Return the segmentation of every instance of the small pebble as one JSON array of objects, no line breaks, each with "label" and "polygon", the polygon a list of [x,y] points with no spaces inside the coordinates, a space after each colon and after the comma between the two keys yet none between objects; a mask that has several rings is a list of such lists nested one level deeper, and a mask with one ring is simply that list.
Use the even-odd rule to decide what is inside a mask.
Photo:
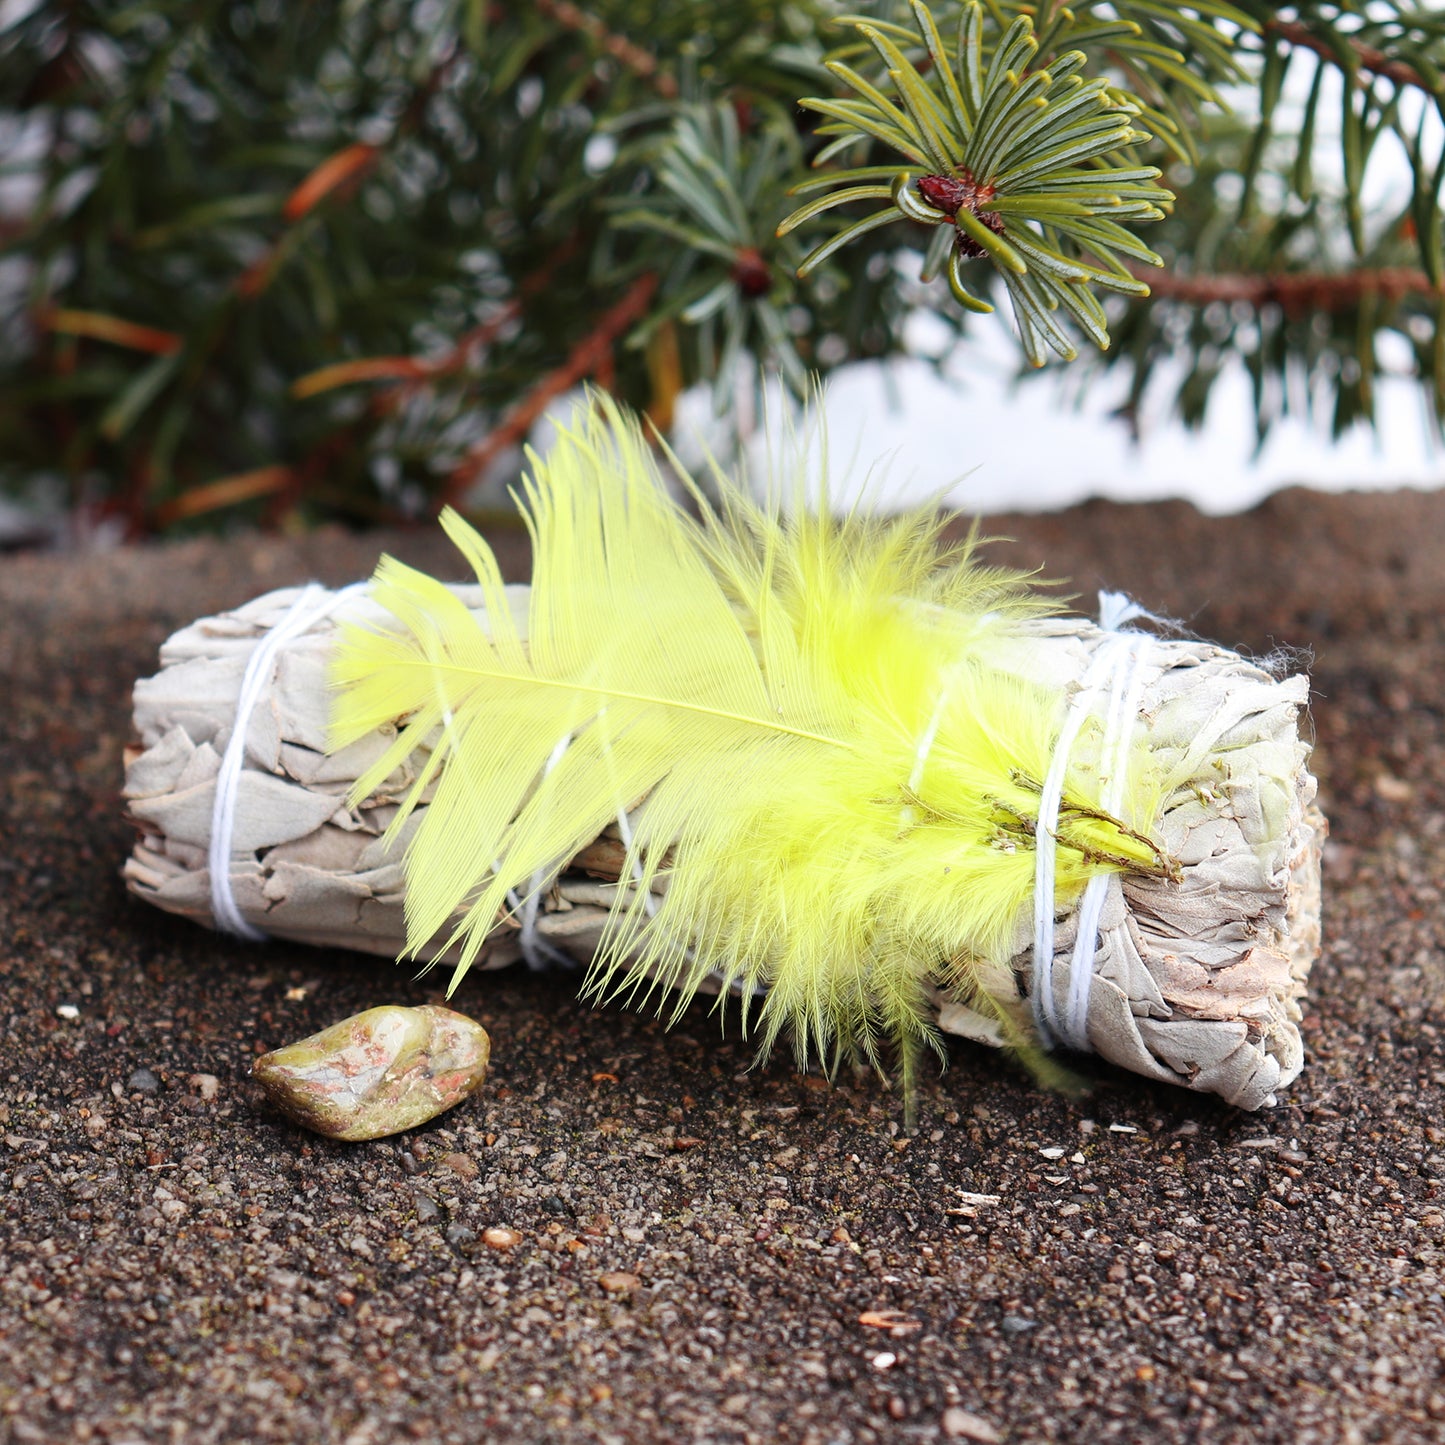
[{"label": "small pebble", "polygon": [[440,1207],[430,1195],[419,1191],[414,1196],[416,1217],[419,1222],[428,1223],[438,1218],[442,1212]]},{"label": "small pebble", "polygon": [[217,1076],[211,1074],[197,1073],[189,1076],[187,1081],[190,1088],[196,1091],[202,1100],[208,1102],[214,1101],[219,1092],[220,1082]]},{"label": "small pebble", "polygon": [[[465,1016],[437,1005],[415,1007],[383,1006],[360,1013],[303,1040],[261,1056],[253,1065],[253,1074],[274,1104],[295,1123],[329,1137],[350,1141],[375,1139],[415,1128],[461,1102],[483,1084],[489,1056],[489,1039],[483,1027]],[[476,1166],[466,1155],[447,1155],[446,1159],[459,1174],[469,1167],[474,1178]]]},{"label": "small pebble", "polygon": [[629,1294],[637,1290],[641,1285],[641,1280],[634,1274],[623,1272],[608,1272],[599,1276],[599,1284],[605,1292],[617,1294]]},{"label": "small pebble", "polygon": [[950,1439],[966,1439],[990,1445],[1001,1441],[1003,1437],[995,1426],[984,1417],[958,1407],[951,1407],[944,1412],[941,1423],[943,1434]]},{"label": "small pebble", "polygon": [[1038,1328],[1038,1321],[1015,1314],[1006,1314],[1002,1321],[1002,1327],[1005,1333],[1011,1335],[1021,1335]]},{"label": "small pebble", "polygon": [[460,1222],[448,1226],[445,1232],[445,1238],[454,1248],[463,1249],[473,1244],[476,1239],[475,1231]]},{"label": "small pebble", "polygon": [[489,1227],[483,1231],[481,1238],[487,1248],[501,1252],[507,1252],[521,1242],[522,1236],[518,1232],[506,1227]]},{"label": "small pebble", "polygon": [[76,1022],[80,1017],[80,1012],[78,1007],[72,1004],[63,1004],[56,1007],[55,1012],[57,1017],[66,1022]]},{"label": "small pebble", "polygon": [[154,1095],[159,1092],[161,1085],[160,1077],[152,1070],[146,1067],[138,1067],[128,1077],[126,1087],[129,1092],[147,1095]]},{"label": "small pebble", "polygon": [[871,1360],[872,1367],[881,1371],[891,1369],[897,1362],[897,1356],[892,1352],[885,1351],[874,1355]]}]

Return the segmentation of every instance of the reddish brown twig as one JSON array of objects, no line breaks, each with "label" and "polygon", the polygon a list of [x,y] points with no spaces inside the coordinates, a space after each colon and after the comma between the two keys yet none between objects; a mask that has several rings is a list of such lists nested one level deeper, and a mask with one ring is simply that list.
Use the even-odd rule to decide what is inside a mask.
[{"label": "reddish brown twig", "polygon": [[[1439,88],[1431,83],[1414,67],[1407,62],[1389,57],[1384,52],[1349,37],[1347,41],[1360,69],[1390,80],[1398,85],[1420,89],[1431,95],[1439,94]],[[1299,21],[1273,19],[1264,25],[1264,34],[1275,36],[1292,45],[1309,49],[1333,64],[1340,65],[1340,57],[1335,47]]]},{"label": "reddish brown twig", "polygon": [[202,515],[260,497],[271,495],[289,486],[293,479],[292,468],[280,465],[273,465],[221,478],[190,488],[156,508],[151,518],[152,526],[163,528],[181,519]]},{"label": "reddish brown twig", "polygon": [[523,299],[544,288],[559,265],[576,251],[576,236],[561,245],[538,270],[523,280],[516,295],[487,320],[463,334],[444,354],[430,358],[396,355],[354,358],[320,367],[297,378],[289,388],[294,399],[305,400],[340,387],[362,382],[388,380],[398,383],[372,398],[372,415],[386,415],[421,387],[460,371],[512,321],[521,314]]},{"label": "reddish brown twig", "polygon": [[509,446],[520,442],[550,403],[580,381],[608,367],[615,342],[642,316],[657,286],[657,274],[649,272],[638,277],[623,296],[599,320],[595,327],[572,348],[565,361],[535,384],[508,412],[505,417],[453,470],[440,490],[435,507],[454,504],[467,487]]},{"label": "reddish brown twig", "polygon": [[1339,311],[1357,304],[1366,294],[1394,301],[1411,294],[1436,294],[1436,289],[1425,272],[1411,267],[1362,269],[1338,273],[1312,272],[1284,272],[1249,274],[1192,275],[1136,269],[1134,273],[1150,287],[1153,297],[1172,299],[1199,306],[1217,302],[1242,302],[1257,309],[1274,303],[1292,315],[1313,311]]},{"label": "reddish brown twig", "polygon": [[306,215],[329,194],[348,183],[353,185],[374,169],[381,149],[372,143],[357,142],[348,145],[329,156],[310,171],[288,196],[283,208],[283,218],[293,224]]},{"label": "reddish brown twig", "polygon": [[92,338],[158,356],[173,355],[182,348],[185,339],[178,334],[98,312],[42,306],[35,312],[34,319],[38,327],[55,333]]},{"label": "reddish brown twig", "polygon": [[656,58],[648,51],[627,38],[609,30],[602,20],[586,12],[570,0],[535,0],[536,10],[567,28],[587,36],[631,72],[651,83],[656,91],[666,99],[675,99],[678,93],[677,82],[672,76],[660,70]]}]

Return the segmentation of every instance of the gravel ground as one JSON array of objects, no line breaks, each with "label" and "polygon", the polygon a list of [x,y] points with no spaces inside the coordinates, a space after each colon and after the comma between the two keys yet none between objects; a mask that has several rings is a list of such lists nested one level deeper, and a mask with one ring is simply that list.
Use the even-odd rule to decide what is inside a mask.
[{"label": "gravel ground", "polygon": [[132,679],[153,670],[158,643],[183,621],[309,574],[334,583],[366,574],[383,543],[425,566],[456,571],[436,537],[244,537],[77,557],[0,557],[0,671],[8,700],[0,751],[0,1439],[26,1442],[393,1441],[1445,1441],[1445,1310],[1441,1282],[1445,1165],[1445,927],[1439,895],[1445,851],[1445,494],[1324,497],[1292,491],[1243,518],[1206,519],[1184,505],[1089,505],[1056,517],[999,519],[1011,559],[1046,563],[1084,592],[1106,580],[1228,642],[1263,651],[1281,641],[1313,649],[1319,770],[1330,819],[1326,942],[1305,1024],[1310,1064],[1276,1110],[1254,1116],[1100,1069],[1082,1101],[1041,1094],[1000,1058],[956,1041],[947,1071],[924,1086],[920,1133],[904,1137],[899,1102],[872,1078],[798,1078],[782,1056],[760,1068],[698,1008],[669,1033],[649,1018],[575,1005],[564,982],[509,975],[470,977],[458,1001],[493,1033],[495,1074],[479,1099],[405,1138],[349,1147],[303,1136],[265,1108],[247,1074],[253,1056],[374,1003],[435,1000],[438,989],[376,960],[282,944],[247,948],[150,911],[124,894],[117,873],[130,839],[116,799]]}]

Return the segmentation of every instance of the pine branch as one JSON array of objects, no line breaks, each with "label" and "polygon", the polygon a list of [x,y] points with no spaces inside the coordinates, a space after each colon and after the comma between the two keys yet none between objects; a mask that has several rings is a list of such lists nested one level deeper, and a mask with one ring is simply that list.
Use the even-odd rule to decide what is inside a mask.
[{"label": "pine branch", "polygon": [[628,197],[613,206],[613,225],[638,237],[648,261],[661,275],[658,304],[631,344],[645,346],[668,324],[689,327],[701,377],[714,381],[714,401],[719,414],[732,404],[738,364],[744,351],[778,371],[797,396],[805,395],[811,380],[785,316],[802,250],[794,238],[774,233],[777,221],[788,207],[787,186],[803,160],[792,115],[780,106],[754,103],[742,117],[734,104],[725,101],[678,104],[667,132],[640,142],[627,153],[644,165],[650,183],[641,197]]},{"label": "pine branch", "polygon": [[570,0],[534,0],[537,11],[567,28],[585,35],[635,75],[649,82],[664,99],[676,99],[679,86],[672,76],[661,70],[654,55],[628,38],[611,31],[601,19],[586,12]]},{"label": "pine branch", "polygon": [[[1417,89],[1437,98],[1445,94],[1445,87],[1439,82],[1432,82],[1408,62],[1388,56],[1382,51],[1347,35],[1342,38],[1351,52],[1359,69],[1384,78],[1399,86]],[[1269,19],[1263,26],[1265,35],[1276,37],[1293,46],[1309,49],[1333,65],[1343,68],[1337,46],[1314,32],[1298,20]]]},{"label": "pine branch", "polygon": [[[1136,164],[1131,149],[1152,138],[1134,126],[1140,108],[1101,78],[1085,79],[1086,54],[1072,49],[1035,68],[1039,47],[1030,15],[1019,13],[1001,37],[988,38],[983,4],[970,0],[962,6],[955,65],[926,3],[910,0],[917,36],[896,25],[853,23],[885,68],[876,82],[838,59],[827,67],[855,94],[847,100],[809,98],[800,103],[826,117],[819,134],[837,137],[815,161],[815,165],[860,142],[880,143],[903,165],[855,167],[795,189],[825,191],[781,222],[780,236],[834,206],[861,201],[892,201],[816,246],[798,269],[803,277],[856,237],[901,219],[936,228],[951,244],[930,250],[924,273],[946,260],[948,285],[959,306],[976,313],[994,310],[970,285],[964,267],[982,260],[1008,291],[1026,356],[1033,366],[1043,366],[1048,348],[1068,361],[1077,351],[1057,317],[1067,314],[1101,350],[1110,345],[1106,317],[1095,291],[1147,296],[1148,290],[1124,267],[1123,257],[1158,265],[1160,259],[1120,223],[1161,220],[1174,195],[1157,184],[1159,169]],[[922,70],[900,46],[922,44]]]},{"label": "pine branch", "polygon": [[[312,373],[293,384],[293,395],[303,397],[362,378],[367,367],[385,362],[387,368],[373,373],[391,379],[402,375],[405,379],[373,397],[366,414],[376,418],[393,412],[419,390],[463,369],[473,356],[495,340],[505,326],[522,314],[523,301],[545,290],[559,268],[572,260],[578,250],[575,234],[560,245],[519,285],[518,292],[497,314],[465,334],[444,355],[431,361],[413,357],[365,358]],[[264,496],[272,498],[266,514],[267,525],[275,526],[294,511],[341,453],[357,443],[348,428],[325,437],[299,466],[264,468],[191,488],[157,511],[154,520],[158,527]],[[593,372],[601,377],[609,360],[604,356]],[[535,415],[522,428],[521,436],[536,419]],[[350,373],[337,377],[338,370]]]},{"label": "pine branch", "polygon": [[1152,296],[1176,300],[1198,307],[1218,302],[1246,304],[1257,309],[1275,303],[1291,316],[1309,312],[1335,312],[1354,308],[1366,296],[1395,301],[1409,295],[1442,295],[1424,271],[1415,267],[1364,268],[1338,273],[1304,271],[1251,274],[1190,275],[1167,271],[1148,273]]},{"label": "pine branch", "polygon": [[[207,28],[179,27],[163,0],[135,0],[119,25],[104,6],[35,0],[0,38],[0,134],[26,129],[40,146],[5,162],[31,214],[0,220],[0,250],[33,290],[0,289],[0,490],[24,494],[38,478],[63,477],[80,506],[99,493],[139,532],[243,507],[264,521],[417,516],[479,474],[572,378],[607,378],[626,402],[659,414],[680,389],[707,380],[723,413],[749,360],[805,392],[812,372],[903,350],[909,314],[934,303],[951,329],[1008,296],[1030,360],[1072,355],[1082,334],[1143,385],[1165,357],[1187,370],[1180,410],[1202,417],[1211,381],[1238,357],[1255,377],[1261,431],[1304,379],[1315,407],[1334,397],[1337,429],[1372,416],[1371,377],[1404,369],[1400,343],[1445,416],[1445,216],[1437,115],[1445,112],[1445,13],[1418,0],[1193,0],[867,0],[868,17],[837,31],[835,0],[742,0],[667,8],[631,0],[441,0],[429,7],[219,7]],[[1370,215],[1376,159],[1398,142],[1415,179],[1408,206]],[[1248,127],[1214,113],[1222,85],[1255,89]],[[924,281],[947,280],[957,306],[899,274],[899,247],[919,253]],[[645,275],[656,278],[645,301],[598,314]],[[816,144],[795,123],[801,93],[820,117]],[[1146,275],[1167,307],[1120,303],[1147,295]],[[1153,166],[1178,160],[1167,190]],[[1338,144],[1341,165],[1312,164]]]}]

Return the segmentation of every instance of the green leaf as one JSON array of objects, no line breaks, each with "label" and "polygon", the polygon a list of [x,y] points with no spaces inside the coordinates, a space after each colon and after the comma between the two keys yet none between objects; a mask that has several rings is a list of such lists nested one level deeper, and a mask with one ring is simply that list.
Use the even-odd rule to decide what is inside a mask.
[{"label": "green leaf", "polygon": [[788,191],[789,196],[801,195],[847,183],[866,183],[886,180],[891,184],[899,169],[896,164],[858,167],[843,171],[826,173],[791,186]]},{"label": "green leaf", "polygon": [[799,101],[800,106],[837,119],[852,131],[861,131],[879,140],[905,156],[916,165],[926,167],[928,160],[922,148],[902,130],[895,126],[889,126],[875,119],[860,106],[844,101],[830,101],[810,98]]},{"label": "green leaf", "polygon": [[1030,323],[1054,352],[1062,359],[1068,361],[1076,358],[1077,350],[1068,336],[1059,325],[1053,314],[1059,304],[1056,289],[1032,275],[1016,276],[1006,275],[1005,279],[1017,307],[1027,314]]},{"label": "green leaf", "polygon": [[887,185],[867,185],[846,188],[827,196],[822,197],[799,208],[784,219],[776,229],[779,237],[790,232],[802,223],[831,208],[856,201],[870,199],[889,199],[892,193],[892,187]]},{"label": "green leaf", "polygon": [[896,207],[891,205],[886,209],[854,223],[821,244],[808,254],[797,268],[799,277],[807,276],[825,260],[851,241],[868,232],[901,219],[901,214]]},{"label": "green leaf", "polygon": [[98,424],[101,435],[112,441],[118,441],[128,432],[148,406],[154,401],[178,372],[184,352],[157,357],[133,377],[102,415]]},{"label": "green leaf", "polygon": [[679,312],[681,319],[690,324],[697,324],[711,317],[738,294],[736,283],[729,278],[717,283],[702,296]]},{"label": "green leaf", "polygon": [[942,77],[946,96],[958,134],[970,134],[976,119],[970,110],[949,59],[936,23],[930,10],[921,0],[910,0],[912,12],[927,49],[934,73]]},{"label": "green leaf", "polygon": [[955,224],[988,253],[990,257],[1006,271],[1021,275],[1027,273],[1027,264],[1006,238],[996,233],[965,209],[961,209],[955,218]]},{"label": "green leaf", "polygon": [[913,144],[922,147],[923,139],[909,115],[857,72],[839,62],[829,62],[828,69],[858,93],[862,101]]},{"label": "green leaf", "polygon": [[966,309],[977,314],[991,314],[995,309],[992,305],[969,290],[962,275],[962,267],[965,262],[955,246],[950,252],[947,273],[949,288],[956,301]]},{"label": "green leaf", "polygon": [[167,222],[140,230],[132,238],[132,245],[139,249],[156,249],[171,244],[193,232],[207,231],[220,224],[280,215],[285,199],[280,192],[233,196],[189,207]]},{"label": "green leaf", "polygon": [[956,233],[951,226],[936,226],[933,231],[920,270],[920,279],[926,283],[931,283],[950,260],[957,252]]}]

